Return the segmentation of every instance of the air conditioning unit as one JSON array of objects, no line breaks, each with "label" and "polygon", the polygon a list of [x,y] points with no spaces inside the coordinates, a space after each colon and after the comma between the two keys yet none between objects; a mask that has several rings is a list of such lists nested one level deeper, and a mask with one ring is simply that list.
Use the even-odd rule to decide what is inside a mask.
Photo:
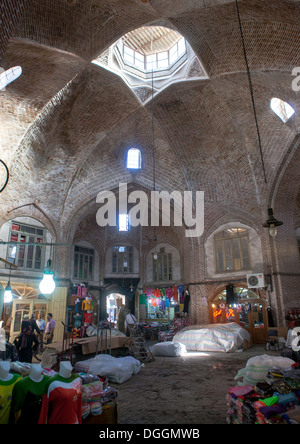
[{"label": "air conditioning unit", "polygon": [[264,274],[260,273],[258,274],[248,274],[247,277],[247,282],[248,288],[261,288],[265,287],[265,281]]}]

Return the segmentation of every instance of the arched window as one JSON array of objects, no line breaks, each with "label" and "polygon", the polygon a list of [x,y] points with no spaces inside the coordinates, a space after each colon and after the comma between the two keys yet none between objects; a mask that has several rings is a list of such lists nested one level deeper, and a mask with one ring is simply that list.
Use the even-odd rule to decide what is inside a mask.
[{"label": "arched window", "polygon": [[172,274],[173,276],[172,269],[172,253],[169,252],[169,253],[165,251],[165,248],[160,248],[156,261],[153,257],[153,280],[154,282],[161,281],[170,281],[173,279]]},{"label": "arched window", "polygon": [[128,150],[127,157],[127,168],[130,169],[141,169],[141,152],[139,149],[135,148],[131,148]]},{"label": "arched window", "polygon": [[216,267],[216,273],[220,273],[236,271],[246,270],[251,268],[251,261],[249,245],[248,230],[245,228],[232,227],[216,233],[214,237]]},{"label": "arched window", "polygon": [[74,260],[73,277],[76,279],[93,279],[94,261],[94,250],[90,248],[83,247],[75,244],[74,249]]},{"label": "arched window", "polygon": [[284,123],[286,123],[289,119],[295,112],[295,111],[289,104],[278,98],[272,98],[271,101],[270,105],[272,110],[277,114]]},{"label": "arched window", "polygon": [[133,271],[133,248],[132,246],[122,245],[114,245],[112,248],[112,273],[132,273]]}]

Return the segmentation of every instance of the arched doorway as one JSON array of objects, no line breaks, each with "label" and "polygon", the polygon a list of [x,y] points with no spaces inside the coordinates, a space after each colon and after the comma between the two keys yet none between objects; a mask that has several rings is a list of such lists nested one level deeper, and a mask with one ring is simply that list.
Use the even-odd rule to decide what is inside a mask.
[{"label": "arched doorway", "polygon": [[236,301],[232,304],[226,304],[226,288],[218,292],[212,299],[210,303],[210,317],[211,323],[221,323],[236,322],[244,328],[250,333],[253,343],[265,343],[266,335],[268,326],[267,313],[267,305],[265,300],[261,298],[258,294],[250,289],[239,286],[234,286],[234,299]]},{"label": "arched doorway", "polygon": [[118,319],[120,310],[122,305],[125,305],[125,296],[121,294],[117,293],[112,293],[106,296],[106,310],[108,317],[106,318],[110,321],[111,325],[117,326]]}]

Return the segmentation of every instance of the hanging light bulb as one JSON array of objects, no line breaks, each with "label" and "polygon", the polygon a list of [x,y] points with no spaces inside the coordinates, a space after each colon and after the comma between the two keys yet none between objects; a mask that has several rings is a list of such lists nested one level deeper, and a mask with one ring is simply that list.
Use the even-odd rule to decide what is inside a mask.
[{"label": "hanging light bulb", "polygon": [[158,255],[156,249],[153,254],[153,259],[156,261],[158,259]]},{"label": "hanging light bulb", "polygon": [[272,223],[269,227],[269,234],[273,237],[275,237],[277,234],[277,229],[275,225],[273,224]]},{"label": "hanging light bulb", "polygon": [[55,283],[53,278],[54,274],[51,268],[51,260],[49,259],[47,263],[47,267],[45,268],[42,281],[40,283],[39,288],[42,294],[47,295],[48,295],[52,294],[55,289]]},{"label": "hanging light bulb", "polygon": [[6,303],[10,303],[12,300],[12,292],[10,284],[10,283],[9,281],[5,289],[4,296],[4,302]]},{"label": "hanging light bulb", "polygon": [[275,237],[277,234],[277,229],[276,227],[281,225],[284,223],[280,221],[279,221],[274,217],[273,210],[274,209],[270,208],[268,210],[268,218],[265,224],[262,226],[269,229],[269,234],[273,237]]}]

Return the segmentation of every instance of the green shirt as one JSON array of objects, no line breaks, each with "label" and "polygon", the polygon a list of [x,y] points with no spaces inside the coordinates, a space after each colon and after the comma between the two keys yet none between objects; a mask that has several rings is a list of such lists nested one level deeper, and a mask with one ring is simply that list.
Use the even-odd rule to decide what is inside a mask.
[{"label": "green shirt", "polygon": [[47,382],[49,381],[50,377],[45,374],[40,382],[35,382],[28,376],[17,382],[13,390],[11,408],[10,423],[25,424],[23,423],[36,424],[37,425],[41,408],[43,394],[45,390]]}]

